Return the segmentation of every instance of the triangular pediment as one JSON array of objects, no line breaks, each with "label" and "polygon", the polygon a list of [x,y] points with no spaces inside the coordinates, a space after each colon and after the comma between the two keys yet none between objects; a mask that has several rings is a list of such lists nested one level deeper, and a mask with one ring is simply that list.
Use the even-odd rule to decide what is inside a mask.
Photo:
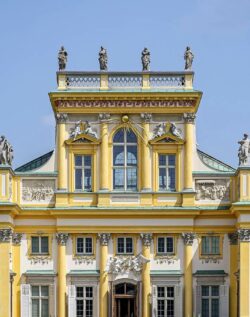
[{"label": "triangular pediment", "polygon": [[154,144],[184,144],[184,140],[178,137],[173,135],[174,134],[167,132],[169,133],[166,133],[149,141],[149,143],[153,145]]},{"label": "triangular pediment", "polygon": [[80,134],[76,137],[75,138],[71,138],[65,141],[65,143],[69,145],[80,144],[94,144],[92,145],[100,144],[101,142],[101,141],[87,134],[81,133],[83,134]]}]

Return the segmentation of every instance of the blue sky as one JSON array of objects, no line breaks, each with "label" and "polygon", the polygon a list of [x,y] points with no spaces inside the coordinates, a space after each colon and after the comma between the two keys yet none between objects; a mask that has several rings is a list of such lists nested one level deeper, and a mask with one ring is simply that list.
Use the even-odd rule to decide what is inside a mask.
[{"label": "blue sky", "polygon": [[151,50],[151,70],[182,70],[184,65],[183,56],[185,46],[190,45],[195,56],[193,67],[195,74],[195,88],[203,92],[203,98],[198,112],[197,125],[198,144],[200,149],[234,166],[237,166],[237,142],[245,132],[250,132],[250,103],[249,99],[250,81],[250,0],[188,0],[171,1],[167,0],[108,0],[104,1],[98,0],[45,0],[41,1],[27,0],[0,1],[0,37],[1,41],[0,58],[1,71],[0,82],[0,135],[4,134],[14,146],[15,155],[14,168],[54,148],[54,121],[47,92],[56,89],[57,51],[63,43],[69,54],[68,70],[99,70],[97,57],[100,44],[107,48],[109,57],[109,70],[141,70],[140,53],[145,46]]}]

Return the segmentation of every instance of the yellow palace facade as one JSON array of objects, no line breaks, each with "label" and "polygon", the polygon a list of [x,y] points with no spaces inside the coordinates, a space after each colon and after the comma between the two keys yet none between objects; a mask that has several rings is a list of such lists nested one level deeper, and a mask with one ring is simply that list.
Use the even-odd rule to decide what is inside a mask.
[{"label": "yellow palace facade", "polygon": [[194,72],[73,72],[59,71],[57,75],[58,88],[49,94],[56,121],[56,144],[54,150],[14,170],[3,159],[0,168],[0,317],[194,317],[224,317],[250,317],[250,167],[243,165],[235,169],[196,148],[195,117],[203,94],[193,88]]}]

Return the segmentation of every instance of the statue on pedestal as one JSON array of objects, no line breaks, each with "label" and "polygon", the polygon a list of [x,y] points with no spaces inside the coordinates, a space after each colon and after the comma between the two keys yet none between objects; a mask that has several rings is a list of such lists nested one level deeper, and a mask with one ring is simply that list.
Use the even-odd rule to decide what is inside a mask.
[{"label": "statue on pedestal", "polygon": [[186,50],[184,54],[185,66],[185,70],[191,70],[194,57],[194,56],[192,52],[190,47],[186,47]]},{"label": "statue on pedestal", "polygon": [[65,50],[63,46],[62,46],[58,53],[58,57],[59,71],[61,71],[65,70],[67,62],[67,58],[68,54]]},{"label": "statue on pedestal", "polygon": [[145,47],[141,54],[141,57],[143,69],[141,70],[145,71],[149,71],[150,69],[150,53],[148,49],[146,48]]},{"label": "statue on pedestal", "polygon": [[248,134],[245,133],[242,140],[238,141],[238,145],[239,143],[240,145],[238,152],[239,161],[239,165],[247,165],[249,156],[250,148],[250,141],[248,137]]},{"label": "statue on pedestal", "polygon": [[107,50],[101,46],[101,48],[99,52],[99,58],[100,70],[103,71],[107,71],[108,69],[108,63]]},{"label": "statue on pedestal", "polygon": [[5,136],[1,136],[0,139],[0,165],[11,165],[12,163],[13,157],[14,159],[13,152],[13,148],[7,140]]}]

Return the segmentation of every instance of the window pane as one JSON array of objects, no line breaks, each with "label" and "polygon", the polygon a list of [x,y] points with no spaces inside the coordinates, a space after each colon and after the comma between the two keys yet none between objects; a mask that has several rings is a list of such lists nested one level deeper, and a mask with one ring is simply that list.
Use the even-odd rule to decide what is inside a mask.
[{"label": "window pane", "polygon": [[167,253],[173,253],[174,251],[174,242],[172,237],[167,237],[166,240]]},{"label": "window pane", "polygon": [[114,169],[113,172],[113,185],[114,189],[124,189],[124,169]]},{"label": "window pane", "polygon": [[86,166],[91,167],[91,156],[89,155],[84,155],[84,164],[85,168]]},{"label": "window pane", "polygon": [[127,189],[134,190],[138,189],[137,188],[137,169],[135,168],[131,168],[127,169]]},{"label": "window pane", "polygon": [[164,253],[165,251],[164,245],[165,241],[166,240],[162,237],[159,237],[158,240],[158,248],[157,252],[160,253]]},{"label": "window pane", "polygon": [[117,241],[117,249],[118,253],[124,253],[125,252],[124,243],[124,238],[118,238]]},{"label": "window pane", "polygon": [[214,296],[219,296],[219,286],[212,286],[211,288],[212,290],[211,295]]},{"label": "window pane", "polygon": [[127,165],[130,166],[136,166],[137,164],[137,146],[127,146]]},{"label": "window pane", "polygon": [[84,317],[83,312],[84,314],[84,307],[83,300],[78,300],[76,301],[77,311],[77,317]]},{"label": "window pane", "polygon": [[209,296],[209,286],[202,286],[202,296]]},{"label": "window pane", "polygon": [[170,298],[174,298],[174,287],[167,287],[167,297]]},{"label": "window pane", "polygon": [[174,317],[174,300],[168,300],[167,303],[167,317]]},{"label": "window pane", "polygon": [[124,129],[119,129],[121,130],[118,130],[114,136],[113,141],[115,143],[123,143],[124,141]]},{"label": "window pane", "polygon": [[219,317],[219,299],[212,299],[212,312],[211,316],[215,317]]},{"label": "window pane", "polygon": [[133,242],[132,238],[126,238],[126,253],[132,253],[133,251]]},{"label": "window pane", "polygon": [[202,299],[202,317],[209,317],[209,300],[207,299]]},{"label": "window pane", "polygon": [[218,254],[220,253],[219,242],[219,237],[211,237],[212,245],[212,254]]},{"label": "window pane", "polygon": [[91,177],[91,169],[85,169],[84,172],[84,190],[92,191],[91,190],[92,186]]},{"label": "window pane", "polygon": [[127,142],[130,143],[137,143],[137,138],[135,134],[132,130],[127,130]]},{"label": "window pane", "polygon": [[82,170],[80,169],[76,169],[75,172],[75,189],[77,189],[81,190],[82,188]]},{"label": "window pane", "polygon": [[86,238],[85,241],[85,252],[88,253],[92,254],[93,250],[92,252],[92,238]]},{"label": "window pane", "polygon": [[41,237],[41,253],[47,253],[49,252],[48,241],[48,237]]},{"label": "window pane", "polygon": [[165,301],[163,300],[158,300],[157,303],[157,317],[165,317]]},{"label": "window pane", "polygon": [[32,237],[31,239],[32,249],[32,253],[39,253],[39,237]]},{"label": "window pane", "polygon": [[166,168],[160,168],[159,171],[159,189],[163,189],[162,190],[167,188],[166,183]]},{"label": "window pane", "polygon": [[42,299],[41,304],[42,304],[41,311],[41,317],[47,317],[49,316],[49,312],[48,299]]},{"label": "window pane", "polygon": [[92,317],[93,315],[93,300],[86,300],[86,317]]},{"label": "window pane", "polygon": [[159,155],[159,166],[166,166],[166,155]]},{"label": "window pane", "polygon": [[49,290],[48,286],[41,286],[41,296],[48,297],[49,295]]},{"label": "window pane", "polygon": [[171,166],[175,166],[175,155],[168,155],[168,165]]},{"label": "window pane", "polygon": [[82,156],[76,155],[75,158],[75,166],[82,166]]},{"label": "window pane", "polygon": [[39,296],[39,286],[32,286],[31,290],[32,294],[32,296]]},{"label": "window pane", "polygon": [[77,253],[84,253],[84,239],[82,238],[77,238]]},{"label": "window pane", "polygon": [[202,237],[202,254],[209,254],[209,237]]},{"label": "window pane", "polygon": [[88,298],[92,298],[93,296],[93,288],[91,287],[86,287],[86,297]]},{"label": "window pane", "polygon": [[124,146],[114,146],[113,149],[114,153],[113,154],[113,165],[116,166],[124,166],[125,162]]},{"label": "window pane", "polygon": [[39,299],[32,299],[32,317],[40,317],[39,314]]},{"label": "window pane", "polygon": [[157,297],[160,298],[158,297],[162,298],[165,298],[165,288],[163,287],[157,287]]},{"label": "window pane", "polygon": [[82,287],[76,287],[76,297],[79,298],[83,298],[84,296],[84,288]]},{"label": "window pane", "polygon": [[173,190],[175,190],[175,168],[169,168],[168,171],[168,189]]}]

